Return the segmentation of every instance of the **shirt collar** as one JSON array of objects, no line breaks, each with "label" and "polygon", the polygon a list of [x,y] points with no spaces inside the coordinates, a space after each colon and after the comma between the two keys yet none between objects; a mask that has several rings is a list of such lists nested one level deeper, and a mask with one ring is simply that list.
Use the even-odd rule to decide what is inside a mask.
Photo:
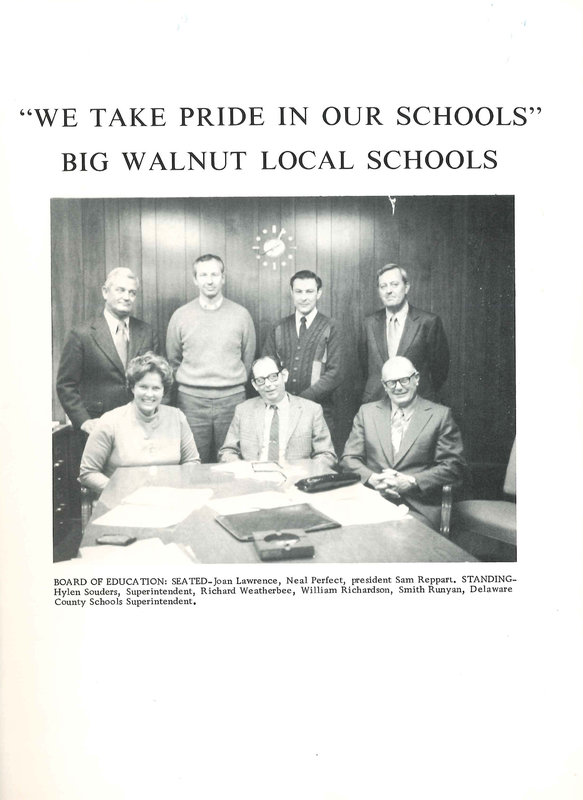
[{"label": "shirt collar", "polygon": [[315,307],[309,314],[305,315],[296,310],[295,312],[296,322],[296,328],[301,324],[301,319],[304,315],[306,318],[306,327],[309,327],[314,319],[318,312],[317,307]]},{"label": "shirt collar", "polygon": [[205,310],[218,310],[223,303],[224,295],[221,295],[220,300],[215,302],[211,302],[203,298],[201,293],[198,298],[201,307]]},{"label": "shirt collar", "polygon": [[105,307],[104,310],[104,316],[113,337],[116,333],[120,323],[125,325],[128,336],[129,338],[129,316],[122,319],[115,316]]},{"label": "shirt collar", "polygon": [[398,411],[402,409],[404,420],[408,422],[411,418],[415,410],[417,402],[417,397],[415,397],[410,405],[404,408],[397,406],[393,406],[391,403],[391,419],[393,419]]},{"label": "shirt collar", "polygon": [[386,311],[386,316],[387,322],[394,316],[398,320],[401,327],[403,327],[409,310],[409,305],[407,300],[404,305],[398,312],[394,313],[387,308]]},{"label": "shirt collar", "polygon": [[273,403],[265,401],[266,409],[270,409],[272,405],[276,405],[280,409],[289,405],[289,396],[287,392],[286,392],[281,400],[277,403]]}]

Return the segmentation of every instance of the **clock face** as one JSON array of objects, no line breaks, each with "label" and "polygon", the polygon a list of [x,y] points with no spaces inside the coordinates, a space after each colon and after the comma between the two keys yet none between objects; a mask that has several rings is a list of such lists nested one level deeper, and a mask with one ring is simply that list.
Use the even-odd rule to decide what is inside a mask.
[{"label": "clock face", "polygon": [[[287,234],[283,227],[279,232],[276,225],[271,225],[270,229],[264,228],[255,238],[255,243],[252,248],[256,253],[257,260],[262,262],[264,266],[272,264],[274,269],[278,268],[275,262],[281,259],[287,259],[291,264],[295,256],[289,251],[297,249],[292,243],[294,236]],[[286,260],[278,261],[283,268],[288,264]]]},{"label": "clock face", "polygon": [[266,241],[263,246],[263,254],[271,258],[277,258],[284,254],[286,249],[285,242],[278,238],[273,238]]}]

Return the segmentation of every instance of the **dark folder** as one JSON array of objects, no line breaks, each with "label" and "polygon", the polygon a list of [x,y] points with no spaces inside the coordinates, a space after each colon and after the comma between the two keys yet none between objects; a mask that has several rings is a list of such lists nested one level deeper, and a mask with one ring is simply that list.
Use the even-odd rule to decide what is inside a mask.
[{"label": "dark folder", "polygon": [[253,533],[265,531],[300,530],[310,532],[310,530],[324,530],[340,527],[340,523],[320,512],[306,503],[220,516],[215,517],[217,522],[239,541],[253,541]]}]

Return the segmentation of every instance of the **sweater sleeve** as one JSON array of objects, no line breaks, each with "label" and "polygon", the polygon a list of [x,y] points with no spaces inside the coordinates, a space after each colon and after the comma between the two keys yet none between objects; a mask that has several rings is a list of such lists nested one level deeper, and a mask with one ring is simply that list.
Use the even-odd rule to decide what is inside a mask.
[{"label": "sweater sleeve", "polygon": [[245,313],[243,325],[243,332],[241,352],[241,357],[246,371],[247,379],[250,373],[252,364],[255,358],[256,350],[256,335],[253,321],[248,311],[245,308]]},{"label": "sweater sleeve", "polygon": [[114,446],[114,432],[112,424],[108,421],[101,419],[90,435],[86,443],[81,462],[79,480],[82,485],[98,493],[102,491],[109,482],[109,478],[105,475],[104,471]]},{"label": "sweater sleeve", "polygon": [[167,330],[166,345],[167,358],[175,374],[182,361],[182,344],[176,312],[171,317]]},{"label": "sweater sleeve", "polygon": [[183,411],[178,410],[180,423],[180,450],[181,454],[180,463],[200,463],[200,458],[192,432]]}]

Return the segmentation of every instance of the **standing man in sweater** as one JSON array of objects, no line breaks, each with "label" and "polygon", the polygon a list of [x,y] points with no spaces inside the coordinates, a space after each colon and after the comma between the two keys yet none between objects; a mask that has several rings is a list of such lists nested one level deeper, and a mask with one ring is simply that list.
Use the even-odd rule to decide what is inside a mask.
[{"label": "standing man in sweater", "polygon": [[193,281],[199,292],[199,297],[176,310],[169,323],[166,346],[168,359],[174,370],[178,388],[177,405],[184,413],[190,425],[202,462],[216,461],[216,455],[224,440],[237,405],[245,400],[245,386],[255,354],[256,342],[254,326],[249,312],[240,305],[224,297],[225,269],[222,259],[215,255],[207,254],[199,257],[193,264]]},{"label": "standing man in sweater", "polygon": [[318,311],[317,303],[322,293],[322,279],[312,271],[302,270],[295,273],[290,280],[291,295],[295,310],[293,314],[283,319],[270,330],[263,348],[263,356],[277,356],[290,375],[286,387],[289,393],[321,404],[329,430],[334,433],[334,419],[333,392],[341,384],[342,340],[341,333],[336,322]]}]

